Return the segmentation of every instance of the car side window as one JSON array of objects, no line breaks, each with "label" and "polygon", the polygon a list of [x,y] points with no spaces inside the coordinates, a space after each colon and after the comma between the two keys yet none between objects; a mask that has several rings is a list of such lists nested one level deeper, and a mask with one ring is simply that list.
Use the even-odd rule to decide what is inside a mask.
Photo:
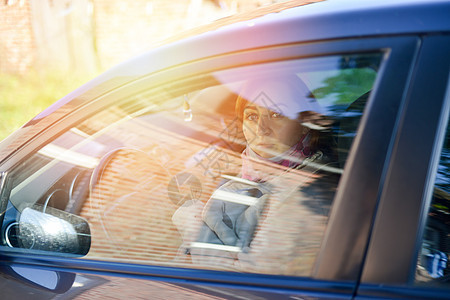
[{"label": "car side window", "polygon": [[[3,205],[2,246],[17,251],[44,251],[50,254],[73,254],[93,259],[184,267],[303,276],[310,276],[327,224],[335,193],[362,116],[374,86],[383,55],[379,52],[307,58],[236,67],[197,75],[152,87],[105,106],[62,133],[7,173],[9,192]],[[55,235],[45,222],[57,227],[67,226]],[[26,224],[39,227],[42,232],[38,237],[30,227]]]},{"label": "car side window", "polygon": [[450,264],[449,260],[450,256],[450,175],[450,124],[448,124],[439,162],[430,206],[428,208],[427,222],[424,230],[421,251],[418,260],[416,275],[416,283],[427,285],[443,285],[450,286]]}]

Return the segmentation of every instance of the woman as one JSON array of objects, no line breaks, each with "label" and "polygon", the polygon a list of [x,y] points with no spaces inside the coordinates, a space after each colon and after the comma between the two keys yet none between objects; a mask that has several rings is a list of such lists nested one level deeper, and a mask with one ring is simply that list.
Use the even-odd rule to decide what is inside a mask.
[{"label": "woman", "polygon": [[254,180],[261,180],[263,175],[254,173],[248,158],[273,163],[290,168],[297,168],[303,164],[305,159],[311,157],[315,154],[320,154],[319,149],[325,145],[319,138],[320,134],[319,130],[312,130],[313,122],[316,129],[327,131],[330,124],[321,116],[321,108],[304,83],[296,75],[286,76],[275,78],[258,78],[247,83],[236,102],[236,114],[241,123],[247,146],[243,154],[243,163],[242,176],[247,179]]},{"label": "woman", "polygon": [[[286,238],[289,243],[298,238],[296,235],[308,227],[298,220],[297,215],[290,219],[292,212],[296,213],[301,209],[296,202],[297,197],[307,198],[298,194],[304,183],[310,181],[310,176],[298,176],[297,171],[307,169],[311,174],[317,172],[325,163],[333,158],[330,145],[320,135],[329,130],[330,123],[320,114],[320,107],[304,83],[295,75],[266,78],[255,78],[246,83],[236,102],[236,114],[241,123],[247,145],[242,154],[242,171],[241,176],[222,185],[212,196],[203,210],[202,219],[206,225],[200,234],[198,240],[203,247],[208,248],[208,257],[229,257],[237,267],[246,264],[246,270],[252,267],[265,269],[273,267],[279,268],[279,254],[292,248],[275,241],[270,235],[285,236],[285,230],[289,231],[295,235]],[[270,255],[267,249],[278,249],[272,253],[274,260],[267,259]],[[264,252],[263,258],[259,263],[254,260]],[[199,251],[199,255],[205,255],[205,251]]]}]

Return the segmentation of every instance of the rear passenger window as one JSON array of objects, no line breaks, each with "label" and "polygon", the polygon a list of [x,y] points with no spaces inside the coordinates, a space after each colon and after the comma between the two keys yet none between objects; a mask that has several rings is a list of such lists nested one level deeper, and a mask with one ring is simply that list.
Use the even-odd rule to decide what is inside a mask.
[{"label": "rear passenger window", "polygon": [[[334,197],[362,116],[376,80],[382,56],[379,52],[288,60],[219,70],[152,87],[113,103],[64,132],[8,173],[12,187],[2,226],[7,237],[2,246],[32,252],[87,254],[86,259],[133,262],[147,264],[285,275],[310,276],[327,224]],[[74,218],[67,220],[76,229],[85,219],[91,230],[78,231],[79,236],[72,239],[76,253],[69,247],[49,247],[36,241],[32,231],[26,233],[23,229],[26,221],[40,227],[50,239],[53,235],[37,220],[50,213],[49,222],[58,219],[58,211],[66,211],[81,217],[75,225]],[[77,243],[89,233],[92,242],[81,249]]]},{"label": "rear passenger window", "polygon": [[435,179],[435,183],[430,206],[429,207],[426,226],[424,232],[421,252],[418,261],[416,276],[416,282],[427,285],[431,284],[436,285],[442,284],[450,286],[450,265],[449,261],[450,251],[450,159],[450,125],[447,125],[447,129],[443,146]]}]

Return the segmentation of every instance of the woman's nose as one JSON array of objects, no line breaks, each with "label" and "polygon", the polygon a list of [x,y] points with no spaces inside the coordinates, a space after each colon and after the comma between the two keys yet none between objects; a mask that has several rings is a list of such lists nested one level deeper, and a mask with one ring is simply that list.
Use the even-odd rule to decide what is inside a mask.
[{"label": "woman's nose", "polygon": [[270,121],[268,117],[266,116],[260,116],[257,126],[257,132],[255,132],[259,135],[266,135],[270,134],[271,129],[270,126]]}]

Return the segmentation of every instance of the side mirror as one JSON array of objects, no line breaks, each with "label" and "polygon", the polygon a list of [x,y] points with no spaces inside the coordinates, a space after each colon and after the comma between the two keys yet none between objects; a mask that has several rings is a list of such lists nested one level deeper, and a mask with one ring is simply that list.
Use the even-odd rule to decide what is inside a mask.
[{"label": "side mirror", "polygon": [[17,221],[9,224],[6,230],[5,235],[6,242],[9,247],[51,252],[51,254],[62,254],[78,256],[82,256],[87,254],[90,248],[91,237],[88,222],[84,219],[78,216],[50,207],[45,207],[41,205],[35,205],[23,209]]},{"label": "side mirror", "polygon": [[[23,208],[22,212],[18,213],[15,221],[7,225],[4,235],[5,243],[8,247],[17,249],[21,253],[32,253],[37,254],[76,257],[86,255],[90,249],[91,237],[89,225],[86,220],[78,216],[54,208],[36,204],[35,206]],[[75,279],[75,274],[73,273],[40,269],[35,267],[30,267],[23,265],[17,265],[13,264],[0,267],[2,272],[19,281],[37,289],[54,293],[63,293],[71,288]]]},{"label": "side mirror", "polygon": [[71,289],[75,280],[76,274],[67,272],[56,271],[40,269],[15,265],[9,265],[0,267],[1,272],[6,274],[15,279],[16,282],[24,283],[31,288],[35,288],[34,293],[36,297],[42,291],[43,293],[48,292],[60,294],[64,293]]}]

